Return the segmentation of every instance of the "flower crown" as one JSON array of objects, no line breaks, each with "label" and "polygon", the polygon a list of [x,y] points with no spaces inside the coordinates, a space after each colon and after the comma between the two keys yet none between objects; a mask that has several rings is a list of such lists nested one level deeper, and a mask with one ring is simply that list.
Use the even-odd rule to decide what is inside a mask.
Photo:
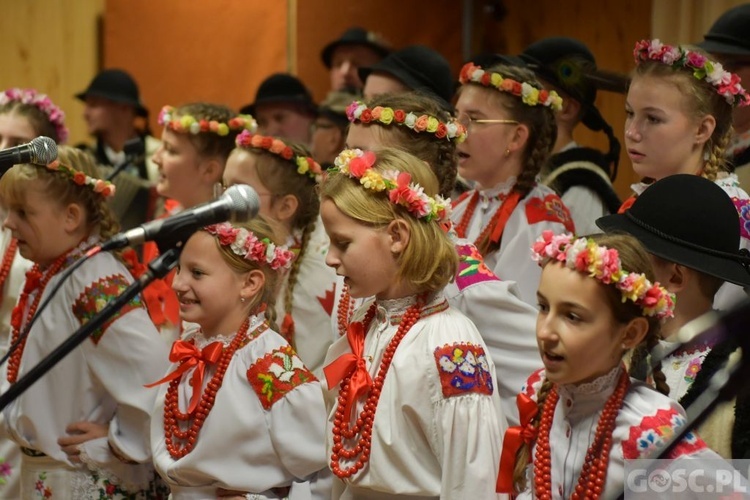
[{"label": "flower crown", "polygon": [[278,156],[294,165],[298,174],[303,175],[307,175],[318,182],[323,174],[322,168],[313,158],[295,154],[292,148],[281,140],[273,137],[255,134],[248,130],[244,130],[236,137],[235,142],[238,147],[262,149]]},{"label": "flower crown", "polygon": [[598,245],[590,238],[575,238],[570,234],[554,235],[552,231],[546,230],[532,246],[532,258],[541,265],[549,259],[558,262],[562,262],[566,267],[585,273],[607,285],[612,284],[620,291],[623,303],[628,299],[642,309],[645,316],[653,316],[660,319],[673,316],[675,296],[657,283],[652,283],[641,273],[628,272],[622,269],[620,260],[617,250]]},{"label": "flower crown", "polygon": [[461,143],[466,139],[467,131],[464,125],[455,120],[445,123],[433,116],[425,114],[418,115],[413,112],[406,112],[399,109],[395,110],[389,107],[378,106],[370,108],[360,101],[354,100],[346,109],[347,118],[351,122],[359,121],[364,124],[375,122],[385,125],[395,124],[405,126],[418,133],[423,132],[433,133],[437,139],[453,140],[457,143]]},{"label": "flower crown", "polygon": [[295,255],[285,247],[276,245],[266,238],[261,240],[252,232],[244,228],[237,228],[226,222],[207,226],[203,229],[217,238],[221,246],[227,246],[237,255],[249,261],[268,265],[274,270],[289,268]]},{"label": "flower crown", "polygon": [[486,71],[479,66],[470,62],[465,64],[461,70],[459,77],[460,84],[475,83],[488,87],[492,87],[499,91],[509,93],[515,96],[520,97],[523,103],[529,106],[534,106],[541,105],[549,107],[554,111],[560,111],[562,108],[562,99],[557,92],[544,89],[539,89],[526,82],[521,82],[508,78],[504,77],[499,73]]},{"label": "flower crown", "polygon": [[18,102],[36,107],[44,113],[55,128],[57,135],[58,143],[61,144],[67,140],[68,134],[68,129],[64,124],[65,113],[59,107],[55,105],[47,95],[40,93],[33,89],[28,89],[12,88],[4,91],[0,95],[0,105],[4,105],[12,102]]},{"label": "flower crown", "polygon": [[692,72],[695,79],[704,80],[713,86],[718,94],[722,96],[732,106],[745,106],[750,105],[750,97],[740,83],[740,77],[723,69],[722,65],[697,52],[689,50],[681,46],[672,46],[663,44],[657,39],[652,40],[642,40],[636,43],[633,54],[636,64],[648,61],[653,61],[665,64],[675,69],[685,68]]},{"label": "flower crown", "polygon": [[40,165],[54,172],[59,172],[63,174],[76,185],[88,187],[105,198],[114,196],[115,192],[115,185],[108,181],[101,179],[88,176],[84,172],[77,170],[70,166],[62,163],[58,160],[55,160],[46,165]]},{"label": "flower crown", "polygon": [[333,169],[328,172],[339,172],[357,180],[366,189],[377,192],[386,191],[391,203],[405,207],[415,218],[431,221],[443,222],[449,220],[451,205],[449,199],[444,199],[438,195],[433,198],[424,193],[423,189],[419,184],[411,183],[411,177],[409,173],[392,170],[380,173],[372,168],[377,160],[374,152],[370,151],[365,152],[359,149],[348,149],[341,152],[335,160]]},{"label": "flower crown", "polygon": [[164,106],[159,113],[158,122],[161,125],[171,130],[182,133],[190,133],[194,135],[201,133],[211,132],[221,136],[226,136],[232,131],[248,130],[254,132],[257,128],[257,121],[250,115],[239,115],[229,120],[225,123],[214,120],[198,119],[190,115],[183,115],[178,118],[174,117],[175,108],[171,106]]}]

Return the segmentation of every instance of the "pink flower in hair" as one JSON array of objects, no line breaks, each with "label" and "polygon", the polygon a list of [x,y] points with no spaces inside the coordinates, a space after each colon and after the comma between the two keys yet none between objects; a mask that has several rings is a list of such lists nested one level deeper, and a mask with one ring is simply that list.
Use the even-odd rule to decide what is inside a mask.
[{"label": "pink flower in hair", "polygon": [[689,66],[696,68],[702,68],[706,61],[706,57],[699,53],[691,51],[687,53],[686,59]]},{"label": "pink flower in hair", "polygon": [[372,168],[376,161],[376,155],[371,151],[366,151],[361,156],[353,157],[349,164],[349,171],[351,175],[357,178],[362,178],[369,169]]}]

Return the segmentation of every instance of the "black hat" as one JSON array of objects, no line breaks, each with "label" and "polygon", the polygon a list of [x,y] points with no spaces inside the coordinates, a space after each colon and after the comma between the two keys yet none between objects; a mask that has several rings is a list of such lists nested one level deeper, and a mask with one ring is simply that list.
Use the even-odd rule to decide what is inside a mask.
[{"label": "black hat", "polygon": [[696,175],[678,174],[659,180],[645,190],[625,213],[605,216],[597,219],[596,224],[606,232],[619,231],[631,234],[639,240],[649,252],[668,261],[678,263],[706,274],[743,286],[750,286],[750,272],[741,262],[750,263],[750,259],[740,253],[740,221],[735,205],[725,191],[713,182]]},{"label": "black hat", "polygon": [[90,83],[87,89],[74,96],[80,100],[85,101],[87,97],[91,96],[104,98],[119,103],[129,104],[135,107],[138,115],[144,117],[148,115],[148,111],[140,100],[139,91],[138,87],[135,81],[126,71],[119,69],[107,69],[98,73]]},{"label": "black hat", "polygon": [[716,20],[704,37],[704,41],[698,44],[698,46],[708,52],[723,54],[743,56],[750,56],[750,34],[747,27],[750,26],[750,3],[746,3],[728,10]]},{"label": "black hat", "polygon": [[331,68],[333,52],[340,46],[345,45],[360,45],[368,47],[383,57],[387,56],[391,51],[387,43],[377,34],[359,27],[352,27],[345,31],[340,38],[332,42],[325,46],[321,53],[321,58],[327,68]]},{"label": "black hat", "polygon": [[317,109],[310,92],[300,80],[292,75],[284,73],[276,73],[267,78],[262,82],[257,91],[254,102],[244,106],[240,109],[240,113],[245,114],[255,114],[255,108],[260,104],[285,103],[297,104],[315,116]]},{"label": "black hat", "polygon": [[358,69],[360,79],[364,82],[371,73],[376,72],[385,73],[396,78],[412,90],[416,90],[428,93],[439,98],[446,109],[450,109],[450,103],[452,99],[454,90],[454,80],[450,65],[446,59],[438,52],[428,47],[417,45],[412,45],[392,53],[379,62],[370,67]]}]

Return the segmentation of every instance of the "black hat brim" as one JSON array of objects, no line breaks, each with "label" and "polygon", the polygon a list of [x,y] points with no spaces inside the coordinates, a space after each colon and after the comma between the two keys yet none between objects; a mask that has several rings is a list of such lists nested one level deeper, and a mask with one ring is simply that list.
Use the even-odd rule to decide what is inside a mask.
[{"label": "black hat brim", "polygon": [[695,45],[707,52],[717,54],[723,54],[741,56],[750,56],[750,47],[741,47],[735,44],[731,44],[709,39]]},{"label": "black hat brim", "polygon": [[268,104],[293,104],[298,106],[312,115],[317,117],[318,111],[317,105],[301,96],[277,96],[257,100],[253,103],[245,105],[239,109],[239,114],[247,114],[255,116],[256,112],[257,106]]},{"label": "black hat brim", "polygon": [[391,51],[387,48],[367,40],[356,41],[358,40],[337,40],[327,45],[321,53],[321,58],[326,68],[330,69],[332,65],[332,59],[334,51],[339,47],[344,46],[351,46],[355,45],[367,47],[383,57],[387,56]]},{"label": "black hat brim", "polygon": [[627,214],[615,214],[602,217],[596,220],[597,226],[606,232],[622,232],[632,235],[641,242],[648,252],[668,261],[677,263],[698,271],[744,287],[750,286],[750,272],[743,267],[738,261],[704,253],[667,240],[633,222]]},{"label": "black hat brim", "polygon": [[135,101],[131,99],[125,98],[121,95],[99,90],[89,90],[75,94],[76,98],[82,101],[85,101],[87,97],[100,97],[114,102],[131,105],[131,106],[135,107],[137,115],[143,117],[148,117],[148,111],[143,104],[138,101]]},{"label": "black hat brim", "polygon": [[449,102],[450,98],[449,96],[438,95],[429,85],[415,77],[406,69],[398,66],[400,61],[389,60],[388,66],[377,64],[371,67],[366,67],[358,68],[358,75],[363,83],[373,73],[380,73],[392,76],[402,82],[409,89],[425,93],[437,99],[445,110],[453,109]]}]

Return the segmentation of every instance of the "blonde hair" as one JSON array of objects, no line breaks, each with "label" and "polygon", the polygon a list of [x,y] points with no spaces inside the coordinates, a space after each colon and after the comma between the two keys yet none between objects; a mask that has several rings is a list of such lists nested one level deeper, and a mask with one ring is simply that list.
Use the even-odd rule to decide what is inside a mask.
[{"label": "blonde hair", "polygon": [[[377,127],[380,131],[379,137],[384,147],[396,147],[404,150],[423,160],[429,165],[439,181],[439,194],[446,198],[451,196],[456,182],[458,162],[455,141],[439,139],[433,134],[419,133],[407,127],[398,126],[394,123],[386,125],[378,120],[365,124],[358,121],[357,125],[367,127]],[[412,112],[418,115],[427,114],[435,117],[443,123],[448,123],[453,119],[452,115],[446,111],[435,98],[416,91],[405,92],[405,93],[377,95],[367,100],[365,104],[370,108],[379,106],[402,110],[407,113]]]},{"label": "blonde hair", "polygon": [[[274,200],[290,194],[297,199],[298,205],[292,219],[292,227],[302,231],[299,253],[294,260],[290,269],[284,296],[284,312],[291,314],[293,305],[293,295],[302,261],[315,226],[320,207],[320,202],[317,192],[317,187],[314,179],[308,175],[300,175],[295,164],[265,149],[252,148],[240,148],[253,155],[256,160],[255,166],[261,183],[268,189]],[[310,152],[305,146],[288,141],[284,141],[297,156],[311,157]]]},{"label": "blonde hair", "polygon": [[[701,176],[711,181],[715,181],[719,172],[727,172],[731,169],[725,157],[725,150],[732,136],[732,106],[717,92],[715,87],[705,80],[694,77],[691,69],[676,68],[656,61],[645,61],[638,64],[633,73],[633,79],[640,77],[652,77],[664,79],[668,82],[674,84],[681,94],[689,97],[681,100],[689,116],[699,120],[708,115],[714,116],[716,123],[715,128],[711,136],[704,145],[704,155],[706,159]],[[715,62],[709,55],[700,49],[689,49],[700,54]]]},{"label": "blonde hair", "polygon": [[[454,246],[437,222],[417,219],[402,206],[391,203],[385,193],[373,192],[360,185],[359,181],[342,174],[330,173],[320,187],[321,198],[332,200],[341,212],[365,225],[375,228],[383,228],[396,219],[403,221],[409,226],[411,236],[408,244],[402,253],[397,256],[399,269],[396,279],[411,283],[417,288],[419,293],[430,293],[440,290],[454,278],[457,269],[458,257]],[[437,179],[425,163],[418,158],[404,151],[393,148],[385,148],[376,151],[376,162],[372,168],[379,173],[396,170],[410,174],[413,182],[423,187],[425,193],[430,196],[436,196],[438,188]]]},{"label": "blonde hair", "polygon": [[[255,261],[248,260],[235,253],[230,246],[220,244],[219,236],[213,236],[218,250],[225,263],[236,273],[243,274],[255,270],[259,270],[264,273],[265,281],[262,292],[253,296],[247,306],[251,314],[256,312],[265,305],[265,315],[272,330],[279,331],[276,323],[275,302],[276,292],[279,285],[281,271],[271,269],[270,265],[262,265]],[[277,245],[281,244],[275,238],[272,226],[263,217],[259,216],[245,223],[231,223],[235,228],[243,228],[251,232],[260,240],[267,239]]]},{"label": "blonde hair", "polygon": [[[47,167],[33,164],[21,164],[13,167],[0,178],[0,196],[6,206],[17,206],[24,203],[29,182],[37,180],[42,184],[42,188],[49,198],[57,201],[63,206],[73,203],[80,205],[84,209],[86,216],[85,222],[88,234],[97,230],[103,240],[109,239],[120,231],[120,226],[109,205],[102,195],[94,192],[90,187],[77,185],[70,178],[60,171],[48,169]],[[93,157],[87,153],[70,146],[58,146],[58,159],[60,163],[71,167],[91,177],[99,179],[101,177]]]},{"label": "blonde hair", "polygon": [[[631,301],[623,302],[621,292],[613,286],[597,281],[598,285],[605,295],[614,319],[621,324],[626,324],[636,318],[643,317],[648,321],[648,331],[645,337],[633,351],[633,365],[637,361],[635,356],[641,356],[648,353],[659,342],[660,324],[658,319],[652,316],[644,316],[642,309]],[[649,255],[645,249],[635,237],[625,234],[595,234],[590,237],[599,245],[617,250],[623,269],[633,272],[644,274],[651,283],[655,281],[653,269]],[[514,471],[514,485],[517,491],[523,491],[526,487],[526,468],[531,456],[531,445],[524,443],[517,453]],[[538,429],[539,424],[547,397],[554,385],[546,376],[537,395],[537,402],[538,412],[531,425]],[[654,368],[653,375],[657,390],[668,396],[669,389],[660,364]]]}]

